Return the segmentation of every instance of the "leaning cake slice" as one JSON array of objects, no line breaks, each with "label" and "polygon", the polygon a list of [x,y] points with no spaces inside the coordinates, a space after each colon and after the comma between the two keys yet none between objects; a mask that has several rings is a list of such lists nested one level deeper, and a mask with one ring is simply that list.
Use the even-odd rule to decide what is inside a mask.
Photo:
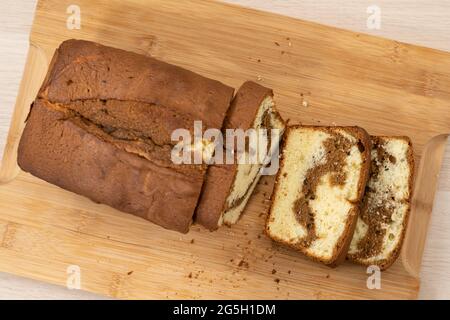
[{"label": "leaning cake slice", "polygon": [[348,256],[351,261],[365,265],[378,265],[383,271],[393,264],[399,255],[408,222],[412,190],[414,167],[414,161],[412,145],[408,137],[372,137],[373,148],[371,153],[372,163],[372,173],[366,189],[361,212],[351,244]]},{"label": "leaning cake slice", "polygon": [[278,174],[269,215],[267,221],[266,232],[273,240],[290,246],[300,251],[310,258],[330,266],[335,266],[344,260],[354,231],[359,211],[359,205],[362,198],[369,174],[370,166],[370,137],[363,129],[356,127],[322,127],[294,126],[287,129],[282,150],[281,168]]},{"label": "leaning cake slice", "polygon": [[[196,209],[195,221],[210,230],[215,230],[223,224],[230,225],[236,223],[244,210],[248,201],[256,186],[261,175],[261,171],[273,152],[278,149],[278,144],[285,127],[284,122],[276,110],[272,90],[253,82],[249,81],[244,83],[235,96],[226,118],[223,131],[230,129],[235,130],[242,130],[255,129],[255,133],[262,129],[278,129],[279,136],[272,137],[271,132],[267,132],[269,152],[262,161],[251,162],[249,156],[249,146],[245,146],[245,150],[240,154],[233,149],[234,164],[214,164],[209,167],[204,185],[202,194]],[[223,149],[226,156],[227,148],[226,142]]]}]

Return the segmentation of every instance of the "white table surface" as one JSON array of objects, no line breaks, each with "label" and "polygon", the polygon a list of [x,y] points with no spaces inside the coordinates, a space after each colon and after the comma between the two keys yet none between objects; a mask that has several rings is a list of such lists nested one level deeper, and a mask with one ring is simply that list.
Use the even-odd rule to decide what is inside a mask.
[{"label": "white table surface", "polygon": [[[278,13],[361,32],[373,34],[397,40],[444,50],[450,51],[450,0],[398,0],[394,1],[382,0],[223,0],[228,2]],[[28,46],[28,37],[37,0],[1,0],[0,6],[0,156],[1,156],[22,74]],[[420,299],[450,299],[450,276],[448,272],[450,264],[450,149],[448,146],[442,169],[423,261]],[[76,291],[6,274],[0,272],[0,299],[97,299],[102,297],[82,291]],[[381,10],[381,28],[377,30],[369,30],[366,23],[369,15],[366,9],[371,5],[377,5]]]}]

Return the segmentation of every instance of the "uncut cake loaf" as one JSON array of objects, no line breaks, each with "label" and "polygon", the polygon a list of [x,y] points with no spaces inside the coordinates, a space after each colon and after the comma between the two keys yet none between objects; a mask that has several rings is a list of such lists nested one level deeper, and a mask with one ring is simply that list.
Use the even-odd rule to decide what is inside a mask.
[{"label": "uncut cake loaf", "polygon": [[371,153],[372,165],[372,172],[366,190],[361,211],[348,255],[350,260],[365,265],[378,265],[383,271],[393,264],[399,255],[403,241],[408,221],[411,203],[414,167],[414,159],[411,141],[406,137],[372,137],[373,148]]},{"label": "uncut cake loaf", "polygon": [[[265,163],[264,159],[255,163],[246,160],[251,158],[243,158],[239,162],[239,153],[235,152],[233,164],[219,164],[211,165],[208,170],[202,194],[196,212],[196,222],[211,230],[215,230],[223,224],[231,225],[237,222],[257,184],[261,175],[261,171]],[[276,110],[272,90],[264,87],[254,82],[249,81],[243,84],[235,96],[225,121],[224,132],[228,129],[238,129],[245,130],[252,129],[256,132],[260,129],[267,129],[269,157],[277,150],[278,144],[285,126],[279,114]],[[246,157],[251,150],[247,149],[242,152],[241,157]],[[278,129],[278,135],[272,136],[270,129]],[[228,150],[225,143],[224,148],[224,156]]]},{"label": "uncut cake loaf", "polygon": [[32,106],[18,150],[18,164],[23,170],[60,187],[87,197],[98,203],[102,203],[149,220],[165,228],[183,232],[188,232],[206,173],[206,165],[175,165],[171,160],[171,149],[176,142],[171,141],[171,133],[178,128],[193,130],[195,120],[201,120],[204,128],[221,128],[234,93],[232,88],[179,67],[162,62],[152,58],[86,41],[71,40],[63,42],[55,53],[46,78]]},{"label": "uncut cake loaf", "polygon": [[356,127],[328,127],[294,126],[287,129],[282,150],[281,168],[278,174],[272,199],[272,203],[266,225],[266,233],[274,240],[292,247],[300,251],[310,258],[330,266],[335,266],[345,259],[353,234],[359,211],[359,207],[369,175],[371,142],[369,136],[363,129]]}]

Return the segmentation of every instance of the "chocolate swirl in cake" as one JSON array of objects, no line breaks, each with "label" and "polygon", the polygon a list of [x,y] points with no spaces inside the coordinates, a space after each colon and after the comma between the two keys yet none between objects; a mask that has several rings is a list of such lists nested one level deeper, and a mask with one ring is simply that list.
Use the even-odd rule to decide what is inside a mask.
[{"label": "chocolate swirl in cake", "polygon": [[304,183],[302,188],[301,195],[295,202],[293,207],[297,220],[307,231],[307,235],[302,241],[301,245],[304,247],[309,247],[313,241],[317,239],[314,213],[310,205],[310,201],[315,200],[317,188],[325,174],[330,174],[330,184],[340,186],[344,185],[346,180],[346,173],[341,169],[345,164],[345,160],[348,156],[352,146],[351,142],[342,135],[332,132],[330,138],[326,139],[323,143],[326,158],[324,163],[316,165],[307,171]]}]

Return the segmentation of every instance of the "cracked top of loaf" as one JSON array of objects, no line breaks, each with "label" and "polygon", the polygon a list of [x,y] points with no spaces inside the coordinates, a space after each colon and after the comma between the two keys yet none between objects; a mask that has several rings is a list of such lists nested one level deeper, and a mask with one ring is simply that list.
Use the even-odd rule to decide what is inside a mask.
[{"label": "cracked top of loaf", "polygon": [[202,120],[207,127],[220,129],[228,109],[234,92],[233,88],[180,67],[160,61],[154,58],[123,50],[109,47],[92,42],[80,40],[68,40],[63,42],[56,52],[51,64],[48,74],[38,96],[55,103],[69,103],[81,100],[131,101],[161,106],[176,114],[180,114],[196,120]]},{"label": "cracked top of loaf", "polygon": [[232,88],[184,69],[152,58],[86,41],[68,40],[61,44],[54,55],[46,78],[32,108],[19,146],[18,163],[23,170],[60,187],[87,197],[96,202],[106,204],[122,211],[134,214],[169,229],[184,232],[188,231],[203,183],[207,165],[176,165],[171,160],[171,152],[176,141],[171,141],[171,135],[174,129],[187,129],[193,131],[194,121],[203,121],[203,128],[221,128],[234,92]]}]

